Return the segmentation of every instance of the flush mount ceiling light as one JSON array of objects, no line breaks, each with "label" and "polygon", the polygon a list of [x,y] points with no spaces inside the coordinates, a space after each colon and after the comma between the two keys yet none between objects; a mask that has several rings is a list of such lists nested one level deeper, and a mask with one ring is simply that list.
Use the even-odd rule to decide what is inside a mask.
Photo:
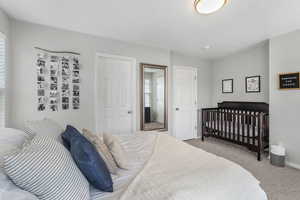
[{"label": "flush mount ceiling light", "polygon": [[209,14],[213,13],[217,11],[223,7],[225,6],[228,1],[229,0],[195,0],[195,8],[198,13],[203,14]]}]

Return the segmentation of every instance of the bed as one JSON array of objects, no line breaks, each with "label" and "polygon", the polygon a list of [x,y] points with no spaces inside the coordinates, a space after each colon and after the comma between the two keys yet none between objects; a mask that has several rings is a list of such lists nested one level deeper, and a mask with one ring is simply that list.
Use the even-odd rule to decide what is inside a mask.
[{"label": "bed", "polygon": [[[127,136],[118,136],[124,149],[130,163],[129,170],[118,169],[117,175],[112,175],[114,192],[103,192],[90,186],[90,200],[195,200],[201,199],[206,200],[267,200],[267,196],[261,188],[258,180],[247,171],[238,165],[225,159],[209,153],[178,140],[166,133],[158,132],[140,132]],[[0,167],[0,198],[15,200],[38,200],[34,195],[18,187],[11,181]],[[6,129],[1,131],[0,138],[1,147],[0,150],[0,166],[3,156],[8,152],[13,152],[16,147],[23,145],[29,133],[24,133],[23,131]],[[61,134],[61,129],[57,129],[48,123],[50,125],[44,128],[51,133],[53,138]]]},{"label": "bed", "polygon": [[128,153],[132,166],[130,170],[119,170],[118,175],[113,176],[114,184],[114,193],[105,193],[91,188],[91,200],[142,200],[197,200],[201,199],[206,200],[214,200],[218,199],[227,200],[267,200],[267,196],[261,188],[258,180],[253,177],[250,173],[238,165],[227,160],[194,147],[176,139],[166,134],[158,133],[146,133],[130,136],[120,136],[122,144]]},{"label": "bed", "polygon": [[269,144],[269,105],[265,103],[259,102],[237,102],[227,101],[225,102],[219,103],[217,108],[206,108],[199,111],[199,118],[202,118],[201,122],[200,127],[202,127],[202,140],[204,141],[205,137],[213,137],[221,139],[237,144],[241,145],[246,147],[252,151],[257,153],[257,158],[260,162],[261,158],[261,154],[264,150],[268,148]]}]

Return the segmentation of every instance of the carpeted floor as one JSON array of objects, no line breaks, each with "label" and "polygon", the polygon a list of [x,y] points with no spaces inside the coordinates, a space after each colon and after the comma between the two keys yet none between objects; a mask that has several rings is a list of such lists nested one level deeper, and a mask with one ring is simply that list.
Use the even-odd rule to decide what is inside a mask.
[{"label": "carpeted floor", "polygon": [[203,142],[199,139],[191,140],[185,142],[209,152],[225,158],[239,164],[240,165],[249,171],[261,182],[261,186],[267,194],[269,200],[300,200],[300,171],[292,168],[287,167],[283,168],[275,167],[269,164],[269,160],[265,156],[261,162],[257,162],[256,155],[245,148],[222,141],[217,139],[209,138]]}]

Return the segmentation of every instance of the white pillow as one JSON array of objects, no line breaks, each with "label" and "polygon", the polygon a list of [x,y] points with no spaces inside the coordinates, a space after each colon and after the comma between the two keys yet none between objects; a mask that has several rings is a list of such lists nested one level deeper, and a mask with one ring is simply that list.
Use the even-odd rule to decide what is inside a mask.
[{"label": "white pillow", "polygon": [[3,156],[12,152],[18,149],[20,149],[25,142],[29,137],[26,133],[20,130],[9,128],[0,128],[0,169],[3,165]]},{"label": "white pillow", "polygon": [[35,136],[29,145],[28,143],[19,153],[4,157],[4,169],[6,173],[16,185],[23,189],[36,195],[40,200],[53,200],[57,199],[70,200],[90,200],[89,189],[89,183],[77,167],[69,151],[64,146],[54,139],[50,137]]},{"label": "white pillow", "polygon": [[40,136],[46,136],[54,138],[60,142],[61,144],[62,142],[61,133],[65,132],[64,131],[64,130],[58,123],[51,119],[47,118],[46,118],[42,120],[28,121],[25,122],[25,132],[33,136],[37,135]]},{"label": "white pillow", "polygon": [[4,172],[3,168],[2,170],[3,164],[3,157],[16,151],[20,150],[25,142],[29,137],[25,132],[16,129],[6,128],[0,128],[0,199],[3,200],[7,199],[12,200],[39,200],[35,196],[30,193],[19,188],[11,182]]}]

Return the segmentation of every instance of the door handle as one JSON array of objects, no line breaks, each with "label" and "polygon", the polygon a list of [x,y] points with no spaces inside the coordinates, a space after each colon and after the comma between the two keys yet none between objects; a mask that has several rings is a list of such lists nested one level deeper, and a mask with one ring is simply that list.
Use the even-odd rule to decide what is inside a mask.
[{"label": "door handle", "polygon": [[176,108],[176,111],[179,111],[179,108]]}]

